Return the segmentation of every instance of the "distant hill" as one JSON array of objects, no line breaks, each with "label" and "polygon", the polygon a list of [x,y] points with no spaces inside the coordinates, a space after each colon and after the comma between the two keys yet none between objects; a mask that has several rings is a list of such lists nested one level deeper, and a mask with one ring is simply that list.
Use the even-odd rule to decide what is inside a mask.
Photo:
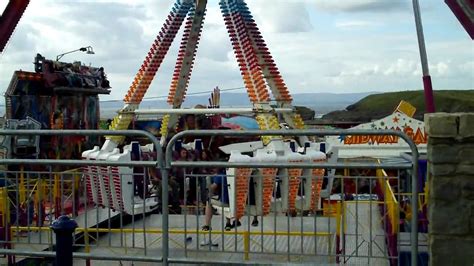
[{"label": "distant hill", "polygon": [[[342,94],[328,93],[315,93],[293,94],[292,96],[294,100],[293,104],[296,106],[304,106],[314,110],[318,114],[324,114],[336,110],[344,108],[348,105],[353,103],[371,94],[370,92],[366,92],[362,93],[346,93]],[[247,107],[251,106],[246,93],[221,93],[221,106],[230,107]],[[112,118],[123,105],[123,102],[119,101],[103,101],[100,106],[102,118]],[[207,105],[209,95],[195,95],[186,97],[183,107],[193,107],[198,104],[202,104]],[[164,108],[168,108],[168,105],[164,99],[158,99],[154,100],[145,100],[140,104],[140,109]]]},{"label": "distant hill", "polygon": [[[400,92],[394,92],[369,95],[354,104],[347,106],[345,110],[333,111],[323,116],[323,119],[335,121],[349,121],[366,122],[384,117],[392,113],[402,99],[417,107],[415,118],[422,120],[425,112],[424,91],[402,91]],[[436,112],[446,112],[450,113],[457,112],[474,112],[474,90],[443,90],[434,92]]]}]

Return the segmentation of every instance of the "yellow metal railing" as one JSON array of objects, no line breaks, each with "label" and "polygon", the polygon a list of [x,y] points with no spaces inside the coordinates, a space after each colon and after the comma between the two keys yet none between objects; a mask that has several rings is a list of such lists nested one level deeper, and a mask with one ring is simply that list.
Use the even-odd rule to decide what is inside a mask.
[{"label": "yellow metal railing", "polygon": [[0,187],[0,212],[2,215],[2,226],[5,226],[10,219],[10,213],[8,195],[8,191],[6,187],[2,187],[1,189]]},{"label": "yellow metal railing", "polygon": [[386,208],[386,215],[388,215],[390,222],[392,226],[392,232],[393,234],[397,233],[399,220],[399,203],[391,187],[388,179],[388,175],[386,173],[383,169],[377,169],[376,174],[378,183],[381,189],[384,196],[384,200],[383,204],[385,204]]},{"label": "yellow metal railing", "polygon": [[[243,235],[247,234],[250,236],[300,236],[313,237],[317,236],[322,237],[333,235],[329,232],[310,232],[276,231],[230,231],[221,231],[217,230],[213,231],[191,230],[171,229],[167,231],[171,234],[197,234],[204,235],[208,234],[217,235]],[[88,228],[79,227],[75,229],[75,232],[84,233],[131,233],[162,234],[164,230],[157,228],[149,228],[145,229],[141,228]],[[51,231],[52,229],[47,226],[38,227],[32,226],[13,226],[11,228],[12,232],[31,231]]]},{"label": "yellow metal railing", "polygon": [[[244,251],[244,259],[249,261],[250,249],[250,236],[271,236],[302,237],[300,236],[309,237],[327,237],[330,241],[333,234],[329,232],[307,232],[275,231],[221,231],[212,231],[190,230],[171,229],[168,230],[169,234],[186,235],[184,234],[215,235],[238,235],[243,237]],[[90,252],[89,239],[89,233],[122,233],[144,234],[142,233],[151,234],[162,234],[163,230],[156,228],[145,229],[141,228],[84,228],[83,227],[74,229],[76,233],[84,233],[85,237],[85,248],[86,252]],[[11,234],[18,232],[41,231],[51,232],[52,228],[44,226],[40,227],[29,226],[31,227],[19,226],[10,227]]]},{"label": "yellow metal railing", "polygon": [[[51,175],[44,176],[39,178],[25,178],[25,174],[28,174],[22,166],[18,175],[18,183],[17,187],[6,187],[0,188],[0,214],[3,215],[3,222],[9,221],[10,213],[10,202],[16,202],[17,198],[9,198],[9,192],[13,192],[18,195],[18,206],[25,204],[29,201],[32,200],[35,207],[40,206],[44,201],[53,200],[52,205],[56,201],[61,201],[64,195],[72,194],[74,189],[77,190],[80,185],[81,174],[80,169],[72,169],[54,174],[53,182],[45,181],[51,178]],[[73,177],[70,179],[61,178],[61,175],[67,175]]]}]

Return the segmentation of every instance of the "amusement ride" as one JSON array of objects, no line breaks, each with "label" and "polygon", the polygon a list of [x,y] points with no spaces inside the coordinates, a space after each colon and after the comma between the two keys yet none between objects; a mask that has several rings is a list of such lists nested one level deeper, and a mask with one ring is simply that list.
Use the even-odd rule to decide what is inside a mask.
[{"label": "amusement ride", "polygon": [[[260,32],[246,3],[241,0],[222,0],[219,4],[234,52],[258,125],[261,130],[281,129],[279,117],[292,129],[303,129],[305,125],[301,117],[292,106],[292,97]],[[174,5],[124,98],[125,105],[113,120],[110,126],[111,131],[128,129],[141,103],[181,26],[185,22],[184,31],[167,100],[170,109],[180,109],[185,98],[199,44],[206,12],[207,0],[178,0]],[[277,174],[281,179],[282,210],[294,213],[301,179],[305,188],[303,209],[315,211],[319,203],[324,169],[309,170],[268,168],[260,169],[230,168],[226,173],[229,186],[229,198],[239,197],[235,200],[230,200],[225,216],[238,219],[244,215],[249,187],[249,178],[253,171],[262,178],[256,178],[256,191],[263,189],[263,195],[257,197],[253,215],[265,215],[269,213]],[[133,169],[125,167],[106,167],[102,169],[90,166],[87,170],[88,189],[91,199],[99,205],[128,213],[150,212],[157,205],[156,197],[149,196],[144,203],[133,198]],[[306,137],[302,137],[295,141],[286,141],[280,136],[262,136],[260,141],[251,145],[247,143],[234,144],[226,149],[230,162],[318,162],[327,160],[325,153],[319,151],[320,147],[319,143],[312,142]],[[86,160],[127,161],[140,157],[141,152],[152,152],[152,145],[141,146],[135,141],[119,150],[119,145],[123,144],[124,138],[119,136],[108,136],[103,146],[84,152],[82,156]],[[162,145],[166,145],[170,132],[175,132],[180,113],[173,112],[163,117],[160,132]],[[270,103],[270,90],[276,102],[276,109]],[[193,111],[184,109],[183,114]],[[252,153],[251,157],[242,153]]]}]

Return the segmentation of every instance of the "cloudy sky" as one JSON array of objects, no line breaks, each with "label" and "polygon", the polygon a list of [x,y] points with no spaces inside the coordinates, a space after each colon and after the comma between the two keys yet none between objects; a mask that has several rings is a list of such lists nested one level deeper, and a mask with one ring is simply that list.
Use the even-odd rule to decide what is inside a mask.
[{"label": "cloudy sky", "polygon": [[[412,9],[410,0],[254,0],[247,1],[266,41],[292,93],[315,92],[354,92],[412,90],[421,88],[421,69]],[[33,59],[37,52],[52,59],[58,54],[91,44],[97,54],[93,55],[78,53],[64,56],[63,61],[77,61],[106,68],[113,89],[112,95],[102,97],[103,100],[122,99],[162,25],[174,0],[32,0],[0,60],[0,88],[4,92],[15,69],[33,70]],[[468,35],[442,0],[420,0],[431,73],[435,89],[474,89],[474,46]],[[204,30],[191,81],[189,91],[206,91],[217,85],[224,89],[239,87],[243,85],[220,12],[216,0],[210,0]],[[178,47],[179,41],[175,41],[148,92],[147,97],[167,95]],[[2,11],[6,1],[1,1],[0,6]]]}]

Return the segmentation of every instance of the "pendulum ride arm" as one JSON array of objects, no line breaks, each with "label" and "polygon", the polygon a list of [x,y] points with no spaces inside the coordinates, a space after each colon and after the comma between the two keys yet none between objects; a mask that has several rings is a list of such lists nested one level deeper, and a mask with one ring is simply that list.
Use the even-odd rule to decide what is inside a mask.
[{"label": "pendulum ride arm", "polygon": [[[265,130],[279,129],[279,125],[277,117],[271,113],[271,109],[269,101],[270,96],[266,86],[262,69],[258,61],[257,51],[254,49],[243,19],[240,13],[235,1],[231,0],[221,0],[219,3],[224,19],[240,69],[248,95],[255,109],[263,111],[255,116],[260,129]],[[262,139],[265,145],[275,138],[281,138],[278,136],[263,136]]]},{"label": "pendulum ride arm", "polygon": [[[198,0],[195,8],[192,8],[189,13],[185,26],[185,28],[173,76],[167,101],[171,108],[176,109],[180,108],[184,100],[192,71],[203,26],[207,4],[207,0]],[[163,117],[160,133],[161,133],[161,144],[164,145],[166,141],[169,132],[175,129],[179,116],[178,114],[168,114]]]},{"label": "pendulum ride arm", "polygon": [[[124,130],[128,128],[133,118],[133,113],[138,107],[142,100],[172,43],[185,17],[193,3],[193,0],[177,0],[161,30],[157,36],[150,50],[137,74],[124,99],[125,105],[119,112],[108,129],[112,130]],[[125,138],[121,136],[108,136],[102,150],[111,150],[121,143]]]},{"label": "pendulum ride arm", "polygon": [[[280,108],[292,108],[292,98],[286,85],[272,57],[254,20],[253,19],[249,9],[244,0],[221,0],[221,6],[224,6],[231,10],[235,21],[242,22],[239,33],[241,37],[245,39],[247,52],[253,52],[253,57],[251,63],[259,68],[271,91]],[[284,121],[292,128],[299,129],[303,129],[305,126],[301,117],[296,111],[292,113],[284,113],[283,116]],[[300,144],[302,145],[307,141],[307,137],[300,137]],[[228,34],[234,34],[230,30]]]},{"label": "pendulum ride arm", "polygon": [[[292,98],[288,89],[284,81],[260,32],[257,25],[254,20],[248,7],[244,0],[235,0],[237,6],[243,18],[245,25],[245,27],[249,33],[249,38],[256,53],[258,60],[258,64],[260,65],[268,85],[280,108],[292,108]],[[287,113],[283,115],[284,119],[292,128],[299,129],[304,129],[304,124],[300,116],[297,112],[292,113]]]},{"label": "pendulum ride arm", "polygon": [[0,53],[2,53],[13,32],[15,28],[22,16],[28,5],[31,0],[10,0],[5,9],[0,17]]}]

